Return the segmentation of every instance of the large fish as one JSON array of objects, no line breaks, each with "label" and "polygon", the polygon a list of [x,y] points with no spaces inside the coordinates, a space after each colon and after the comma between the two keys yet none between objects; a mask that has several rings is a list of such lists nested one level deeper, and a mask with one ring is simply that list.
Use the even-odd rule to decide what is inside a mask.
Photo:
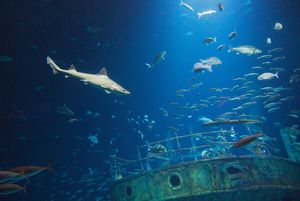
[{"label": "large fish", "polygon": [[262,50],[259,49],[253,46],[247,45],[241,45],[243,46],[233,47],[233,49],[230,45],[228,52],[230,53],[231,52],[236,52],[236,54],[240,54],[253,55],[257,54],[262,53]]},{"label": "large fish", "polygon": [[14,168],[9,170],[11,172],[24,174],[27,177],[31,177],[43,171],[48,170],[52,172],[53,172],[53,170],[51,166],[49,165],[44,167],[38,166],[22,166]]},{"label": "large fish", "polygon": [[26,193],[25,185],[24,187],[14,184],[1,184],[0,187],[0,195],[7,195],[16,193],[22,190],[23,191]]},{"label": "large fish", "polygon": [[71,76],[80,79],[84,84],[88,84],[104,90],[107,93],[114,93],[123,95],[127,95],[131,93],[125,89],[117,83],[108,77],[107,73],[105,68],[102,68],[100,72],[97,74],[90,74],[86,73],[78,72],[73,65],[67,70],[62,69],[54,63],[54,61],[49,57],[47,57],[47,64],[49,64],[52,69],[54,74],[57,74],[58,72],[63,73],[67,76],[65,77]]},{"label": "large fish", "polygon": [[234,148],[239,148],[249,144],[255,140],[263,135],[262,133],[258,133],[256,134],[250,135],[243,138],[235,142],[233,145]]},{"label": "large fish", "polygon": [[17,173],[9,171],[0,171],[0,183],[8,182],[10,183],[14,183],[13,181],[26,179],[26,177],[22,174],[24,173]]}]

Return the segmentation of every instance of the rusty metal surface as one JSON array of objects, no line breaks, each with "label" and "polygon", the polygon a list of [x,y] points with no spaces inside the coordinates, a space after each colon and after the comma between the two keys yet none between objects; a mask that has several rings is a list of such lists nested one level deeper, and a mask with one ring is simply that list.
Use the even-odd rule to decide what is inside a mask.
[{"label": "rusty metal surface", "polygon": [[113,201],[162,201],[167,200],[186,201],[207,200],[211,201],[216,200],[229,201],[245,201],[249,200],[262,201],[270,200],[274,201],[279,200],[281,201],[290,200],[300,201],[300,165],[288,160],[274,157],[262,158],[239,158],[215,159],[185,163],[162,169],[149,172],[115,182],[112,186],[111,193]]}]

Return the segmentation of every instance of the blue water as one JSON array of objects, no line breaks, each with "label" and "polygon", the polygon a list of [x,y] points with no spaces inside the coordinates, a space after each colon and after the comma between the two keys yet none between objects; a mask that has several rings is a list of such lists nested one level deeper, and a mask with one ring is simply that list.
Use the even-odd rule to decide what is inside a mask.
[{"label": "blue water", "polygon": [[[280,128],[274,126],[273,122],[280,122],[283,128],[299,124],[299,119],[285,116],[289,110],[299,109],[299,82],[289,84],[289,76],[296,74],[292,71],[299,66],[300,31],[299,26],[299,2],[295,0],[289,1],[279,0],[275,2],[270,0],[223,0],[225,11],[218,11],[217,5],[220,0],[185,0],[198,12],[214,9],[217,13],[198,19],[196,14],[179,5],[180,0],[160,0],[126,1],[122,0],[76,1],[37,0],[28,2],[10,1],[1,1],[0,6],[0,55],[11,57],[10,61],[0,61],[0,84],[1,88],[0,115],[0,131],[1,135],[0,148],[0,169],[4,170],[18,166],[27,165],[45,166],[51,162],[55,173],[44,172],[31,179],[27,186],[27,194],[21,192],[6,196],[1,196],[0,200],[42,200],[46,201],[67,200],[108,200],[108,188],[112,180],[109,161],[111,155],[115,153],[121,158],[136,159],[136,147],[152,141],[164,139],[168,136],[168,126],[179,127],[179,135],[203,131],[201,124],[197,121],[198,117],[203,116],[214,119],[220,114],[230,111],[248,100],[233,103],[229,101],[193,112],[186,110],[178,113],[169,103],[178,101],[182,105],[195,103],[210,96],[231,96],[243,94],[239,92],[229,94],[208,92],[209,88],[233,87],[236,83],[233,79],[254,71],[250,67],[263,65],[256,59],[257,55],[250,56],[227,53],[228,46],[252,45],[266,52],[270,49],[280,47],[285,49],[275,55],[286,56],[285,60],[264,68],[277,67],[285,68],[285,72],[279,72],[279,79],[259,83],[254,77],[251,89],[259,90],[260,87],[290,87],[292,91],[282,93],[282,97],[295,96],[294,100],[281,104],[280,110],[274,113],[267,113],[261,102],[240,113],[256,115],[265,117],[262,131],[269,136],[279,138],[274,147],[281,149],[279,156],[287,157],[280,138]],[[106,93],[72,78],[66,79],[60,74],[54,76],[45,59],[48,55],[60,66],[66,70],[73,63],[79,72],[98,73],[102,67],[106,67],[109,76],[132,93],[128,96],[120,96]],[[222,60],[222,65],[213,68],[213,72],[199,73],[195,82],[190,80],[196,74],[191,71],[195,62],[215,55]],[[167,51],[166,59],[149,70],[144,64],[149,62],[161,51]],[[204,83],[198,89],[188,92],[185,98],[176,97],[176,89],[187,89],[196,82]],[[76,114],[70,116],[57,113],[56,108],[65,104]],[[217,43],[203,45],[202,40],[208,37],[217,37]],[[273,29],[275,22],[283,23],[283,30],[277,32]],[[150,121],[154,121],[152,130],[148,128],[149,123],[141,120],[147,114]],[[185,118],[178,120],[171,119],[173,114],[184,114]],[[238,36],[232,40],[228,40],[228,34],[236,30]],[[101,115],[95,118],[85,114],[87,110]],[[164,117],[160,110],[161,106],[169,112],[169,117]],[[227,45],[220,53],[215,48],[222,43]],[[89,139],[89,135],[97,135],[98,143],[93,142]],[[81,120],[72,124],[67,123],[73,117]],[[272,45],[266,45],[266,37],[272,38]],[[132,118],[140,123],[127,122]],[[139,129],[143,133],[144,138],[138,133]],[[98,178],[94,182],[87,179]]]}]

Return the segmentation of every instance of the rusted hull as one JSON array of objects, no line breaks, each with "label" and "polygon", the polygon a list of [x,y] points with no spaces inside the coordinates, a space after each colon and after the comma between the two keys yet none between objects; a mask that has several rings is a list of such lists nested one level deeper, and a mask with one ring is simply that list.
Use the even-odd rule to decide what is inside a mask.
[{"label": "rusted hull", "polygon": [[238,158],[216,159],[186,163],[181,164],[162,169],[149,172],[133,177],[118,181],[113,184],[111,190],[112,200],[115,201],[168,201],[215,201],[249,201],[272,201],[300,201],[300,165],[285,159],[272,157],[266,158],[248,158]]}]

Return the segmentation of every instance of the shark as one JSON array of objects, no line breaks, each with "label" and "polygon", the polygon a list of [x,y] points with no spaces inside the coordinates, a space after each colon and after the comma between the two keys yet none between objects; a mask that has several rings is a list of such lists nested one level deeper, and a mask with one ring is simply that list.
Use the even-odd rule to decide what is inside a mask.
[{"label": "shark", "polygon": [[77,78],[85,84],[90,85],[103,90],[107,93],[110,94],[112,93],[122,95],[128,95],[131,93],[130,92],[117,83],[111,79],[109,77],[107,73],[106,68],[102,68],[99,73],[95,74],[84,73],[77,71],[74,65],[72,64],[67,71],[61,68],[49,57],[47,57],[47,64],[49,64],[52,69],[54,75],[55,74],[60,73],[64,73],[66,78],[71,77]]}]

